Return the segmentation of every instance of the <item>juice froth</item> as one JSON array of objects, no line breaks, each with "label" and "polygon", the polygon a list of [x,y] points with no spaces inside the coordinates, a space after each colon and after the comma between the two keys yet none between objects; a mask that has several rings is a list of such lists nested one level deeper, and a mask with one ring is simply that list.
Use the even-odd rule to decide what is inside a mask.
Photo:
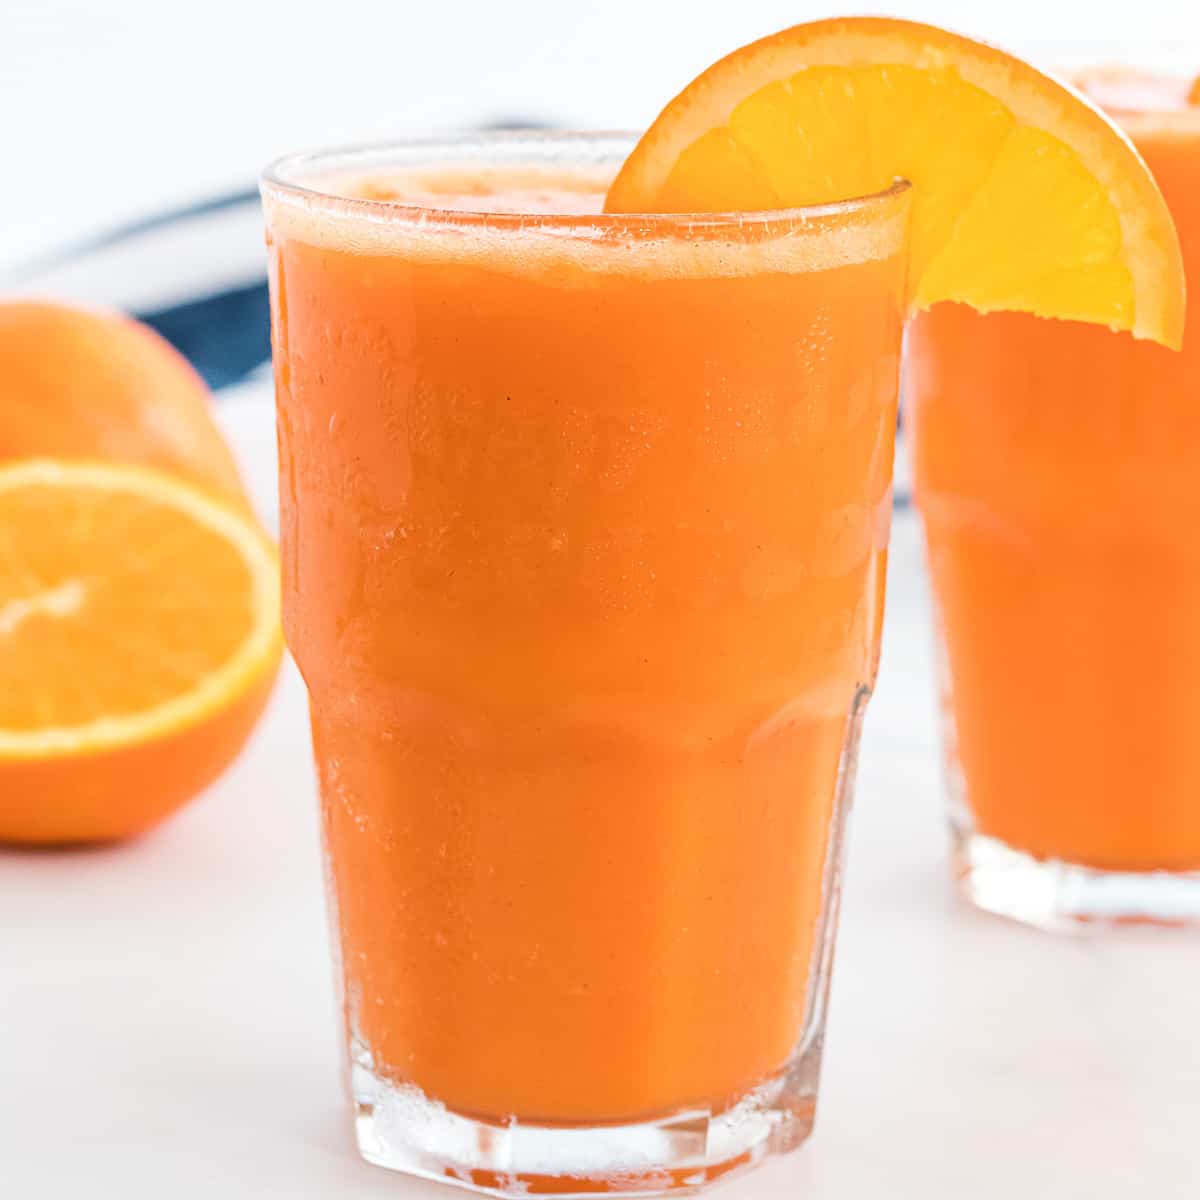
[{"label": "juice froth", "polygon": [[601,213],[610,172],[603,170],[591,174],[529,169],[502,171],[486,178],[469,169],[345,176],[337,188],[348,198],[395,204],[433,211],[541,215],[595,215]]}]

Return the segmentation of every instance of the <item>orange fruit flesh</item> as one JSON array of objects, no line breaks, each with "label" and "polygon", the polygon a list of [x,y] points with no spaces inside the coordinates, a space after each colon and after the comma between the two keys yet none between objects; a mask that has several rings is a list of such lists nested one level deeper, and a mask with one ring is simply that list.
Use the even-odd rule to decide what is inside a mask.
[{"label": "orange fruit flesh", "polygon": [[1097,323],[1178,346],[1183,328],[1183,277],[1175,231],[1153,180],[1127,141],[1088,103],[1035,69],[993,48],[928,26],[888,19],[845,18],[802,25],[746,47],[708,69],[666,108],[636,148],[609,192],[606,207],[612,212],[768,209],[825,203],[880,191],[900,176],[914,184],[910,285],[913,301],[921,309],[941,300],[960,300],[980,310],[1009,309]]},{"label": "orange fruit flesh", "polygon": [[143,829],[215,776],[248,731],[265,699],[279,655],[275,554],[252,521],[181,481],[140,468],[33,460],[0,468],[0,839],[23,841],[76,840],[122,836]]},{"label": "orange fruit flesh", "polygon": [[[139,495],[126,492],[63,491],[60,487],[32,485],[17,492],[0,492],[0,522],[8,556],[0,618],[5,653],[0,663],[0,731],[22,733],[145,712],[196,686],[212,667],[230,658],[252,626],[250,575],[241,554],[216,531],[198,526],[180,526],[175,511],[147,505]],[[63,528],[65,537],[19,538],[19,531],[39,531]],[[198,594],[195,574],[187,568],[198,559],[204,564],[204,594]],[[135,598],[138,621],[131,623],[129,604]]]},{"label": "orange fruit flesh", "polygon": [[[1191,533],[1200,522],[1196,475],[1200,443],[1200,287],[1189,296],[1189,335],[1180,354],[1077,323],[1043,321],[1021,314],[980,314],[949,304],[919,316],[910,329],[908,389],[916,483],[947,654],[958,759],[970,812],[979,831],[1035,856],[1113,870],[1200,870],[1200,625],[1200,556]],[[1110,69],[1079,75],[1081,86],[1114,109],[1153,169],[1173,213],[1190,277],[1200,280],[1200,109],[1187,106],[1188,83]]]}]

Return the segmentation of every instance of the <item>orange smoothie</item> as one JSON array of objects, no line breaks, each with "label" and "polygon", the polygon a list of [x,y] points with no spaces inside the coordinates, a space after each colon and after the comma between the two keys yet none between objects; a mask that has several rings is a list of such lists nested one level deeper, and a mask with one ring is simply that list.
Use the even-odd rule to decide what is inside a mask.
[{"label": "orange smoothie", "polygon": [[1200,516],[1200,107],[1189,107],[1183,83],[1099,73],[1082,81],[1122,122],[1156,175],[1176,222],[1189,275],[1188,325],[1182,354],[1093,327],[1017,314],[980,315],[961,306],[937,306],[911,329],[906,392],[914,427],[915,477],[945,649],[949,714],[968,820],[976,831],[1040,859],[1129,872],[1200,870],[1200,547],[1194,535]]},{"label": "orange smoothie", "polygon": [[782,1070],[817,1026],[823,923],[831,919],[840,766],[876,669],[881,621],[904,273],[905,192],[803,219],[781,214],[706,220],[600,216],[605,172],[512,166],[378,171],[321,183],[324,196],[266,188],[274,299],[286,633],[308,689],[354,1061],[375,1076],[477,1118],[550,1124],[634,1121],[695,1106],[718,1111]]}]

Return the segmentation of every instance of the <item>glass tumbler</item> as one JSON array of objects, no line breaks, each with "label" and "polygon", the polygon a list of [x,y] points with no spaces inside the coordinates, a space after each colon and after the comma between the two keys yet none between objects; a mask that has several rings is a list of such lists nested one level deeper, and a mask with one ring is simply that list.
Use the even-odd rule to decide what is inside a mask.
[{"label": "glass tumbler", "polygon": [[650,1192],[692,1187],[803,1141],[812,1124],[837,913],[839,866],[863,708],[875,678],[883,601],[909,204],[908,188],[822,208],[715,216],[601,214],[603,188],[633,144],[625,136],[534,134],[416,143],[283,159],[265,175],[278,417],[285,629],[308,689],[358,1145],[370,1162],[491,1192]]}]

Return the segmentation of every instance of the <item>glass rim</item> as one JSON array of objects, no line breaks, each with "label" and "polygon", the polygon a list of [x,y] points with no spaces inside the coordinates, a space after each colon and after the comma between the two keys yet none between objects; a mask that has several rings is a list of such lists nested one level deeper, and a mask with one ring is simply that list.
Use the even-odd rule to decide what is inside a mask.
[{"label": "glass rim", "polygon": [[368,166],[425,165],[419,157],[404,165],[403,156],[429,152],[428,164],[454,164],[453,151],[462,150],[461,165],[471,165],[484,152],[503,148],[512,152],[507,162],[521,165],[520,148],[529,147],[529,161],[536,165],[536,151],[554,147],[592,149],[592,158],[579,157],[582,164],[599,162],[606,147],[613,158],[632,149],[641,135],[632,131],[611,130],[529,129],[471,131],[333,146],[283,155],[270,162],[259,175],[262,194],[311,207],[335,206],[344,215],[356,214],[378,221],[408,221],[463,228],[528,229],[532,221],[539,227],[566,230],[584,228],[609,232],[668,233],[816,222],[839,217],[865,216],[876,210],[884,211],[912,189],[909,181],[899,177],[880,191],[822,203],[763,210],[732,210],[712,212],[562,213],[550,211],[510,212],[449,208],[351,196],[315,183],[313,175],[322,171],[353,171]]}]

